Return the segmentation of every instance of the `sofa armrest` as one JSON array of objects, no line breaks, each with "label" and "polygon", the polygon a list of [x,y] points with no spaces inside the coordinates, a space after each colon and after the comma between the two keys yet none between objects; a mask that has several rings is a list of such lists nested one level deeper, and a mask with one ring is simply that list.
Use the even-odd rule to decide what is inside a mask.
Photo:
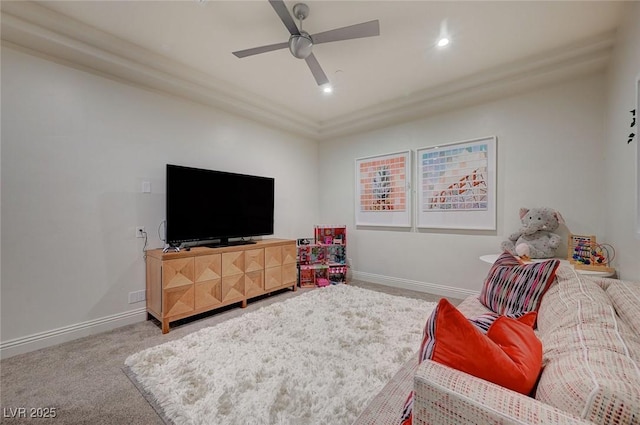
[{"label": "sofa armrest", "polygon": [[454,425],[467,424],[593,424],[578,417],[529,397],[432,361],[426,359],[419,367],[414,377],[413,425],[450,424]]}]

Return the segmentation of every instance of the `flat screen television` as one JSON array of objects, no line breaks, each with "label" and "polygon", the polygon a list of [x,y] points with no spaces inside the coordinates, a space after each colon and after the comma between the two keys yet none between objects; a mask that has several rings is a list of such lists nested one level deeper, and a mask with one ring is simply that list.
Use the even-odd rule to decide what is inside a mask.
[{"label": "flat screen television", "polygon": [[229,238],[240,238],[274,234],[274,198],[275,182],[274,178],[187,167],[167,164],[166,169],[166,242],[172,246],[178,246],[182,244],[197,245],[201,242],[208,241],[207,246],[225,246],[231,244],[251,243],[251,241],[238,240],[229,242]]}]

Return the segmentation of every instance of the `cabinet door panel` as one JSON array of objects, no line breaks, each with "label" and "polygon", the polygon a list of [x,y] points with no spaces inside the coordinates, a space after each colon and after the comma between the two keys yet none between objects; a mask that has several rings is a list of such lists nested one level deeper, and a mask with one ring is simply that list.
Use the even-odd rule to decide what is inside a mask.
[{"label": "cabinet door panel", "polygon": [[243,251],[237,251],[231,252],[222,253],[222,277],[229,276],[244,273],[244,260],[245,256]]},{"label": "cabinet door panel", "polygon": [[282,266],[282,285],[291,284],[295,284],[297,280],[297,269],[296,264],[286,264]]},{"label": "cabinet door panel", "polygon": [[231,276],[226,276],[222,278],[222,301],[225,302],[236,300],[240,300],[244,299],[244,274],[236,274]]},{"label": "cabinet door panel", "polygon": [[245,275],[245,294],[247,297],[251,297],[263,294],[264,292],[264,270],[259,270],[257,271],[247,272]]},{"label": "cabinet door panel", "polygon": [[268,268],[280,266],[282,263],[282,251],[280,245],[275,247],[265,247],[265,268]]},{"label": "cabinet door panel", "polygon": [[195,257],[195,282],[201,282],[220,279],[222,275],[221,254],[213,254],[211,255],[207,255]]},{"label": "cabinet door panel", "polygon": [[244,272],[250,272],[259,270],[263,270],[265,266],[265,254],[264,249],[260,248],[261,249],[253,249],[245,251],[244,268]]},{"label": "cabinet door panel", "polygon": [[282,264],[296,264],[297,262],[297,254],[296,245],[294,244],[288,244],[290,245],[285,245],[281,247],[282,249]]},{"label": "cabinet door panel", "polygon": [[222,304],[221,279],[213,279],[215,280],[204,281],[195,283],[195,299],[194,303],[195,309],[199,309],[209,307],[213,307]]},{"label": "cabinet door panel", "polygon": [[164,289],[173,288],[188,285],[192,285],[194,281],[194,259],[192,258],[183,258],[163,261],[162,270],[162,285]]},{"label": "cabinet door panel", "polygon": [[166,289],[163,295],[163,317],[169,317],[190,312],[194,310],[194,289],[193,284],[189,286],[184,286],[176,288]]},{"label": "cabinet door panel", "polygon": [[273,267],[271,268],[265,269],[265,290],[267,290],[278,287],[282,286],[282,267]]}]

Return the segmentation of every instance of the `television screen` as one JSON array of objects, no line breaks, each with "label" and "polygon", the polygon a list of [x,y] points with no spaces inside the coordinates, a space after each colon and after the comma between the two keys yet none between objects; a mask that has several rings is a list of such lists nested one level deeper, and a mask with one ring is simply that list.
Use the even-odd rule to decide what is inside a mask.
[{"label": "television screen", "polygon": [[246,237],[273,234],[274,226],[274,196],[275,182],[273,178],[232,173],[167,164],[166,173],[166,242],[174,246],[186,242],[219,240],[220,245],[228,245],[228,238]]}]

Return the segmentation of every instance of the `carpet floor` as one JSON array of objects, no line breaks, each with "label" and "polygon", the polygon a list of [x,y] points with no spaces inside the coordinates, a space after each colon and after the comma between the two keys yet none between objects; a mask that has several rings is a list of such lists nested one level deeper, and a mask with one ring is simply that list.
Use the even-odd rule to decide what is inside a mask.
[{"label": "carpet floor", "polygon": [[425,320],[437,304],[412,298],[394,296],[349,285],[332,285],[260,309],[191,334],[181,339],[156,346],[130,356],[125,362],[137,382],[153,396],[150,400],[162,407],[161,413],[172,419],[172,424],[278,425],[282,424],[313,425],[322,424],[351,425],[369,402],[407,361],[414,356],[420,343]]},{"label": "carpet floor", "polygon": [[[53,423],[57,425],[78,424],[103,424],[162,425],[163,421],[137,390],[122,370],[125,359],[132,354],[165,342],[181,338],[193,332],[258,309],[263,306],[295,297],[310,289],[293,292],[288,290],[250,303],[246,309],[232,307],[198,320],[186,321],[172,326],[170,333],[162,335],[158,325],[152,321],[145,321],[106,332],[2,360],[0,364],[0,407],[2,411],[18,408],[56,408],[56,419],[33,419],[33,423]],[[365,282],[355,281],[350,284],[363,288],[436,302],[440,297],[429,294],[384,286]],[[30,420],[2,417],[2,423],[11,424],[31,423]],[[460,300],[451,300],[457,304]]]}]

